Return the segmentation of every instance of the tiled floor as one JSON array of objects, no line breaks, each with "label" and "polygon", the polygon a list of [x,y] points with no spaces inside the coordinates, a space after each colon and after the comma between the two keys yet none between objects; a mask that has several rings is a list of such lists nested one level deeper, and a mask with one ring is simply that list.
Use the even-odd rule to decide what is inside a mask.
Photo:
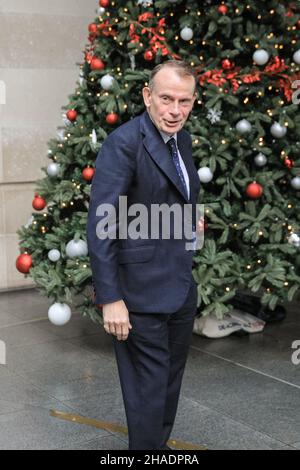
[{"label": "tiled floor", "polygon": [[[49,323],[46,315],[50,303],[34,290],[25,290],[0,294],[0,339],[6,343],[7,365],[0,365],[0,449],[127,449],[127,436],[89,426],[58,419],[50,416],[50,410],[62,411],[94,419],[126,425],[116,365],[110,338],[101,327],[75,314],[65,327],[57,327]],[[186,370],[176,422],[172,437],[192,443],[205,445],[211,449],[300,449],[300,365],[293,365],[291,344],[295,340],[300,340],[300,304],[294,303],[288,306],[289,313],[286,320],[280,324],[268,325],[263,333],[242,337],[233,336],[217,340],[210,340],[194,335]]]}]

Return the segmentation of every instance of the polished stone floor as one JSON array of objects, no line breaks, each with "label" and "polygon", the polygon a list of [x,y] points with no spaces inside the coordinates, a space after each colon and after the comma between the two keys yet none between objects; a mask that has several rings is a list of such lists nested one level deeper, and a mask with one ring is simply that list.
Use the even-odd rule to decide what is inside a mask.
[{"label": "polished stone floor", "polygon": [[[59,419],[50,415],[50,410],[83,416],[92,419],[125,425],[125,417],[111,339],[101,327],[75,313],[68,324],[62,327],[53,326],[46,317],[50,302],[33,289],[14,292],[0,293],[0,339],[6,343],[6,365],[0,365],[0,449],[127,449],[127,439],[124,434]],[[204,445],[211,449],[300,449],[300,366],[292,363],[292,343],[300,338],[300,304],[295,302],[288,305],[288,316],[283,322],[267,326],[262,333],[242,337],[232,336],[216,341],[194,335],[184,378],[180,402],[172,437],[186,442]]]}]

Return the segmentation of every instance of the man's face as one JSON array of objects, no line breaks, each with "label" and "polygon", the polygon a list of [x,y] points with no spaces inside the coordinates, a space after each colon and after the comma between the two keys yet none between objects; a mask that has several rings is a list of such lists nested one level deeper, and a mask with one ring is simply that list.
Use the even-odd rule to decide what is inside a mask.
[{"label": "man's face", "polygon": [[154,82],[154,87],[152,91],[147,87],[143,87],[143,94],[144,102],[154,122],[158,129],[170,135],[179,131],[184,125],[189,116],[196,98],[196,93],[194,95],[195,79],[191,76],[180,77],[176,71],[169,67],[164,67],[155,75]]}]

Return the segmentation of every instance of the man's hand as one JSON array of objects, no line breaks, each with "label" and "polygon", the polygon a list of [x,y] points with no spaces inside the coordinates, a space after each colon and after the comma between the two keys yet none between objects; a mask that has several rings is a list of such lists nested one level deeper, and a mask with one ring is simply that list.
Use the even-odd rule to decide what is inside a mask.
[{"label": "man's hand", "polygon": [[125,304],[123,300],[119,300],[114,302],[103,305],[102,309],[104,322],[104,328],[107,333],[117,336],[117,339],[125,341],[128,337],[129,331],[132,327],[129,320],[129,313]]}]

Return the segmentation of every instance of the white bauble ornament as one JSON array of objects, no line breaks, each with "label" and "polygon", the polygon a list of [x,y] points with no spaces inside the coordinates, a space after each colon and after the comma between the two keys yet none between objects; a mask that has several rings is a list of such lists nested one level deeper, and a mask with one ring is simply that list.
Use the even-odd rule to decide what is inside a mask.
[{"label": "white bauble ornament", "polygon": [[87,256],[88,252],[87,244],[86,241],[80,239],[78,240],[77,241],[73,239],[74,240],[69,241],[66,246],[66,253],[68,257],[72,258],[74,257]]},{"label": "white bauble ornament", "polygon": [[255,163],[258,167],[262,167],[267,164],[267,159],[265,155],[264,154],[260,152],[261,153],[257,154],[255,158],[254,159]]},{"label": "white bauble ornament", "polygon": [[180,34],[181,38],[186,41],[188,41],[192,39],[194,34],[192,29],[189,27],[185,27],[181,30]]},{"label": "white bauble ornament", "polygon": [[63,303],[55,303],[49,308],[48,313],[48,317],[51,323],[55,325],[60,326],[64,325],[70,320],[71,316],[71,310],[70,308],[67,304]]},{"label": "white bauble ornament", "polygon": [[98,10],[98,15],[100,15],[100,16],[104,14],[105,12],[105,8],[103,7],[99,7]]},{"label": "white bauble ornament", "polygon": [[213,178],[213,174],[209,167],[203,167],[198,170],[198,174],[199,178],[202,183],[206,183],[210,182]]},{"label": "white bauble ornament", "polygon": [[274,137],[281,138],[285,136],[287,132],[287,128],[284,126],[283,126],[277,122],[274,122],[271,127],[270,131],[271,133]]},{"label": "white bauble ornament", "polygon": [[296,64],[300,65],[300,49],[298,49],[293,55],[293,60]]},{"label": "white bauble ornament", "polygon": [[50,261],[55,262],[59,260],[61,255],[60,254],[59,250],[55,249],[51,249],[48,253],[48,257]]},{"label": "white bauble ornament", "polygon": [[291,183],[291,185],[294,189],[299,190],[300,190],[300,178],[299,176],[295,176],[297,177],[292,178]]},{"label": "white bauble ornament", "polygon": [[255,51],[253,55],[253,61],[258,65],[262,65],[266,64],[269,60],[269,54],[266,50],[262,49],[258,49],[260,50]]},{"label": "white bauble ornament", "polygon": [[248,120],[244,119],[241,120],[236,123],[236,127],[237,131],[241,133],[245,133],[250,132],[252,128],[251,124]]},{"label": "white bauble ornament", "polygon": [[57,163],[53,162],[49,164],[47,168],[47,174],[52,177],[57,176],[59,171],[60,165]]},{"label": "white bauble ornament", "polygon": [[103,89],[108,90],[113,86],[114,78],[110,74],[106,74],[101,78],[100,83]]}]

